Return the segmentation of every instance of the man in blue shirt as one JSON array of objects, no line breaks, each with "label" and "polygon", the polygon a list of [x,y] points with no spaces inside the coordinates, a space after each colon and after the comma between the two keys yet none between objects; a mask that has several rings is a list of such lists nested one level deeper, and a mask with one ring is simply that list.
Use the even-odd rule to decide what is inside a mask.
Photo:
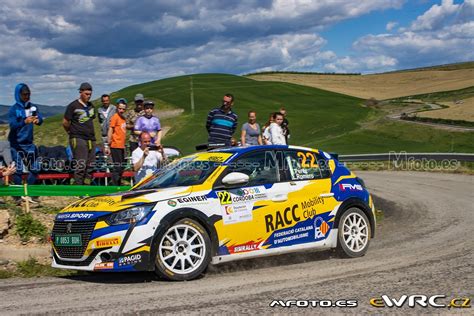
[{"label": "man in blue shirt", "polygon": [[208,139],[209,147],[211,148],[215,147],[232,146],[232,136],[237,128],[238,116],[231,109],[234,103],[234,96],[231,94],[226,94],[223,98],[221,107],[216,108],[210,111],[207,118],[207,122],[206,127],[209,135]]},{"label": "man in blue shirt", "polygon": [[[15,97],[16,103],[9,109],[9,121],[10,131],[8,137],[11,149],[12,161],[16,163],[16,171],[13,177],[14,183],[18,185],[22,183],[23,164],[25,163],[29,172],[27,180],[27,184],[34,184],[39,170],[37,159],[38,153],[37,149],[33,142],[33,125],[42,125],[43,119],[38,109],[37,105],[31,103],[30,100],[31,93],[29,87],[23,83],[19,83],[15,89]],[[37,199],[29,200],[37,203]]]}]

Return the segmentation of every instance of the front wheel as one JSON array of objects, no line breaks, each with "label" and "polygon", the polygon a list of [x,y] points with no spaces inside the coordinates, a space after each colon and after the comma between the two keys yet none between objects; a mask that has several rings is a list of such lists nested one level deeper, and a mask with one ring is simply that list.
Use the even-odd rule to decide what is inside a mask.
[{"label": "front wheel", "polygon": [[211,253],[210,254],[211,242],[208,233],[199,223],[191,219],[185,218],[175,223],[163,234],[158,239],[158,248],[155,260],[155,271],[158,276],[171,280],[176,281],[192,280],[200,276],[206,269],[210,261]]},{"label": "front wheel", "polygon": [[351,207],[345,211],[340,219],[338,227],[338,243],[336,251],[341,257],[352,258],[364,256],[368,249],[371,233],[371,229],[369,221],[367,217],[363,211],[355,207]]}]

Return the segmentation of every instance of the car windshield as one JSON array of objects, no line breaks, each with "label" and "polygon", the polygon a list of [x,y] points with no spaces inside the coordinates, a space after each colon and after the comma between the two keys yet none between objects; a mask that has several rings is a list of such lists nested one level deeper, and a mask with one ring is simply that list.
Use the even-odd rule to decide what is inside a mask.
[{"label": "car windshield", "polygon": [[189,158],[183,158],[168,165],[148,178],[141,184],[134,188],[133,190],[153,189],[195,185],[203,183],[208,177],[221,163],[210,161],[194,160],[192,156]]}]

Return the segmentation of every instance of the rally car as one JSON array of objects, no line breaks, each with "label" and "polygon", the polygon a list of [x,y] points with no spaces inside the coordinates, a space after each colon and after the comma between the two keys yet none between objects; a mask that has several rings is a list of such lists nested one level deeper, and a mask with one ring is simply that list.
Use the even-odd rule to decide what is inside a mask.
[{"label": "rally car", "polygon": [[64,208],[56,217],[51,237],[53,258],[52,267],[92,271],[155,271],[159,276],[172,280],[189,280],[200,276],[210,263],[215,264],[237,260],[314,249],[335,249],[343,257],[360,257],[366,253],[376,226],[373,201],[362,180],[344,166],[333,156],[323,151],[295,146],[250,146],[252,147],[227,148],[194,154],[175,161],[136,185],[130,191],[82,199]]}]

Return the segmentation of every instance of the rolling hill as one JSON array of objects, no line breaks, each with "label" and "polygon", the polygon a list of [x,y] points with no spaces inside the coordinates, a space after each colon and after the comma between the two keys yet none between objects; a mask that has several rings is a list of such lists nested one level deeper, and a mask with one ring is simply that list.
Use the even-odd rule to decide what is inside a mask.
[{"label": "rolling hill", "polygon": [[[474,152],[472,133],[437,130],[427,126],[420,126],[387,120],[382,110],[364,105],[364,100],[349,96],[306,86],[274,81],[259,81],[244,77],[222,74],[200,74],[164,79],[127,87],[112,94],[112,98],[124,97],[131,101],[136,93],[143,93],[145,97],[154,100],[158,109],[185,109],[180,116],[163,119],[163,125],[167,126],[169,130],[164,140],[164,144],[176,146],[186,153],[193,153],[195,145],[207,142],[205,125],[207,114],[211,109],[219,105],[225,93],[233,93],[235,97],[234,111],[239,115],[239,126],[235,136],[240,136],[240,127],[246,120],[247,112],[252,109],[257,110],[258,122],[263,126],[270,112],[276,111],[281,106],[287,107],[291,133],[290,144],[314,147],[341,153],[369,153],[394,151],[439,152]],[[61,126],[62,116],[49,118],[37,131],[36,138],[39,145],[65,144],[66,136]],[[193,85],[195,113],[190,112],[190,93],[191,77]]]},{"label": "rolling hill", "polygon": [[380,74],[360,75],[330,75],[282,73],[272,73],[254,74],[247,76],[249,78],[261,81],[272,81],[293,83],[313,87],[366,99],[373,98],[381,100],[441,91],[456,90],[474,86],[474,62],[456,64],[415,69]]}]

